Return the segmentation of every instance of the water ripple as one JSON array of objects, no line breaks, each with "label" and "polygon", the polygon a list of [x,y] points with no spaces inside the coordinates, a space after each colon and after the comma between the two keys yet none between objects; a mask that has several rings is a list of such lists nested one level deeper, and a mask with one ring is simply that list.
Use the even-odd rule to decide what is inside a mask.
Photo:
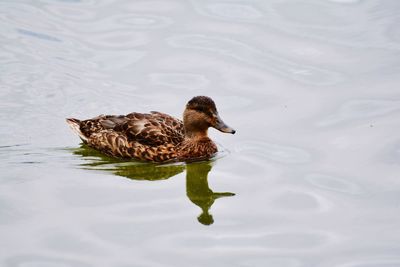
[{"label": "water ripple", "polygon": [[329,126],[340,123],[363,119],[376,117],[381,116],[395,112],[400,111],[400,100],[388,100],[366,99],[367,100],[361,99],[363,100],[352,100],[345,103],[340,106],[338,110],[332,115],[327,117],[318,123],[316,124],[319,126]]},{"label": "water ripple", "polygon": [[303,266],[303,262],[299,259],[297,259],[286,257],[282,258],[276,257],[266,257],[258,258],[253,256],[253,257],[245,259],[246,260],[238,259],[234,258],[234,262],[232,262],[232,266],[251,267],[258,266],[262,266],[269,267],[267,266],[292,267],[299,267]]},{"label": "water ripple", "polygon": [[[0,19],[4,24],[2,30],[7,27],[11,25],[16,28],[30,28],[34,26],[34,28],[36,31],[40,29],[42,31],[55,30],[61,30],[62,26],[54,22],[54,20],[50,18],[49,14],[36,6],[23,3],[15,1],[2,1],[0,4],[1,10],[0,14]],[[33,15],[31,14],[35,14],[34,21],[32,21]],[[16,15],[18,14],[24,14],[22,15]]]},{"label": "water ripple", "polygon": [[206,87],[209,83],[209,81],[204,75],[188,73],[152,73],[148,75],[148,76],[152,84],[157,85],[161,85],[180,89],[195,90],[200,89]]},{"label": "water ripple", "polygon": [[270,143],[254,141],[247,141],[241,143],[237,145],[235,149],[237,153],[249,158],[251,160],[256,160],[262,158],[276,162],[280,163],[291,164],[302,164],[310,162],[312,158],[310,153],[305,150],[295,147]]},{"label": "water ripple", "polygon": [[304,192],[304,190],[297,190],[289,189],[278,193],[274,198],[274,204],[281,212],[282,208],[287,210],[294,211],[302,212],[307,211],[326,211],[330,209],[332,205],[328,200],[319,195],[312,192]]},{"label": "water ripple", "polygon": [[153,30],[162,29],[170,26],[173,22],[173,18],[152,14],[130,13],[128,14],[114,14],[105,18],[101,18],[94,20],[86,22],[82,25],[81,23],[71,23],[81,26],[76,31],[83,33],[87,33],[106,32],[119,30],[120,31],[124,31],[133,32],[136,30]]},{"label": "water ripple", "polygon": [[125,25],[131,27],[129,28],[142,29],[147,29],[145,30],[154,29],[159,29],[164,28],[170,26],[173,22],[173,21],[170,17],[158,16],[160,15],[134,13],[134,14],[130,13],[129,15],[119,17],[115,19],[118,22],[122,25]]},{"label": "water ripple", "polygon": [[263,250],[284,252],[285,251],[309,251],[329,244],[336,241],[337,238],[331,234],[326,232],[308,231],[303,232],[279,231],[263,233],[259,231],[257,234],[247,233],[221,234],[216,236],[210,235],[197,235],[189,233],[181,233],[163,237],[160,241],[159,247],[164,245],[162,244],[174,244],[173,248],[180,247],[183,249],[187,249],[200,248],[208,250],[213,250],[217,249],[221,251],[231,251],[239,249],[242,251],[249,250]]},{"label": "water ripple", "polygon": [[396,267],[400,266],[400,259],[395,259],[397,258],[392,259],[388,258],[390,259],[369,259],[359,260],[347,262],[342,264],[334,265],[334,267]]},{"label": "water ripple", "polygon": [[351,18],[346,17],[344,12],[339,12],[339,9],[332,9],[330,6],[323,3],[322,4],[318,2],[313,3],[304,1],[285,1],[274,4],[274,9],[280,16],[284,17],[286,21],[293,22],[297,24],[310,25],[313,27],[342,27],[347,25],[351,23]]},{"label": "water ripple", "polygon": [[113,30],[115,31],[95,33],[90,34],[90,39],[87,40],[91,47],[115,51],[117,49],[130,49],[134,47],[146,45],[149,41],[148,36],[142,33],[132,31],[118,30]]},{"label": "water ripple", "polygon": [[5,266],[10,267],[18,267],[37,266],[41,266],[64,267],[68,267],[72,266],[77,267],[86,267],[93,266],[84,262],[76,260],[62,258],[50,257],[35,255],[27,255],[23,254],[21,255],[17,255],[9,258],[5,260]]},{"label": "water ripple", "polygon": [[[4,226],[5,225],[12,225],[21,221],[24,219],[27,219],[30,215],[26,208],[25,209],[21,209],[19,205],[19,198],[13,199],[9,197],[3,197],[3,195],[0,199],[0,225]],[[6,179],[1,178],[0,180],[2,184],[2,186],[5,186],[5,181]],[[6,177],[9,176],[5,174]]]},{"label": "water ripple", "polygon": [[[399,266],[398,246],[399,194],[398,178],[400,158],[397,117],[400,113],[399,74],[399,5],[397,1],[328,0],[324,1],[288,0],[153,0],[149,1],[109,0],[0,0],[0,118],[2,122],[0,133],[0,163],[2,170],[0,177],[0,265],[13,267],[54,266],[60,267],[117,266],[267,266],[294,267],[315,266],[356,267]],[[209,208],[209,199],[194,202],[195,189],[188,191],[193,181],[186,178],[186,196],[184,173],[159,182],[131,181],[121,177],[132,175],[124,164],[105,164],[96,171],[76,169],[77,164],[93,169],[91,157],[78,159],[71,152],[54,147],[77,146],[79,140],[70,132],[63,118],[67,116],[86,118],[100,114],[125,114],[132,111],[160,110],[179,117],[186,100],[195,94],[213,95],[224,121],[243,130],[231,138],[215,133],[215,137],[233,152],[226,156],[220,152],[212,175],[203,184],[205,190],[230,188],[239,194],[231,200],[218,200]],[[375,124],[355,146],[347,147],[349,124],[364,132],[356,123]],[[198,223],[199,207],[218,217],[213,225],[206,227]],[[342,149],[350,152],[343,158]],[[224,196],[213,191],[213,197]],[[310,120],[315,129],[308,128]],[[273,133],[267,133],[272,124]]]},{"label": "water ripple", "polygon": [[388,162],[394,164],[400,164],[400,144],[398,141],[397,143],[391,144],[388,147],[384,153],[383,151],[384,155],[383,158]]},{"label": "water ripple", "polygon": [[213,15],[218,17],[230,19],[249,20],[256,20],[262,18],[263,14],[259,10],[252,6],[248,4],[225,3],[210,3],[205,6],[205,9]]},{"label": "water ripple", "polygon": [[110,49],[111,50],[105,50],[101,53],[95,55],[90,59],[96,63],[98,68],[108,71],[113,70],[118,70],[126,68],[131,65],[139,61],[144,58],[148,53],[144,51],[132,50],[114,51]]},{"label": "water ripple", "polygon": [[239,61],[271,71],[303,83],[318,85],[331,85],[339,82],[343,79],[342,74],[308,65],[301,64],[276,56],[271,53],[267,53],[242,42],[226,38],[216,37],[211,37],[206,35],[194,34],[187,34],[185,35],[175,35],[167,39],[167,42],[170,46],[178,48],[187,48],[199,50],[211,51],[218,54],[232,58]]},{"label": "water ripple", "polygon": [[63,20],[69,22],[85,22],[94,20],[97,16],[96,11],[96,9],[92,8],[77,8],[76,6],[64,5],[52,5],[50,4],[45,6],[45,9],[47,13],[51,15],[55,18],[59,20]]},{"label": "water ripple", "polygon": [[27,30],[21,29],[17,29],[17,32],[24,35],[40,39],[48,41],[61,42],[61,40],[57,38],[43,33],[39,33]]},{"label": "water ripple", "polygon": [[352,195],[359,195],[366,194],[366,191],[359,185],[354,182],[351,182],[355,179],[346,179],[338,177],[328,175],[320,173],[310,173],[305,176],[306,180],[313,185],[319,188],[328,190],[336,192],[344,193]]},{"label": "water ripple", "polygon": [[328,1],[336,3],[345,4],[353,4],[361,2],[361,0],[328,0]]}]

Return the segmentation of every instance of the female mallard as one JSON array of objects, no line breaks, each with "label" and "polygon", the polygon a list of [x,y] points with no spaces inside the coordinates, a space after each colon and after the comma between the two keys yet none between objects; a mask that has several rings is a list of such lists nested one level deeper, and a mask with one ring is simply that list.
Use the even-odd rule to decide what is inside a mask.
[{"label": "female mallard", "polygon": [[183,116],[183,122],[169,115],[154,111],[149,114],[137,113],[136,112],[125,115],[116,116],[112,115],[101,115],[92,119],[82,121],[72,118],[66,119],[73,131],[77,133],[84,143],[94,148],[111,156],[158,162],[175,161],[187,161],[204,159],[208,159],[214,155],[217,151],[217,147],[213,141],[209,138],[207,133],[209,127],[214,127],[222,132],[235,134],[235,130],[227,126],[221,119],[218,114],[215,103],[211,98],[204,96],[196,96],[187,103]]}]

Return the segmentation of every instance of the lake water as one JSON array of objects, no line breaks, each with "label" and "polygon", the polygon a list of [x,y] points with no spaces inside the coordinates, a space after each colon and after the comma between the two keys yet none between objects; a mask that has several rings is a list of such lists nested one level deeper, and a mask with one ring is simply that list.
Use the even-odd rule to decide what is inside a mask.
[{"label": "lake water", "polygon": [[[292,267],[392,267],[400,265],[400,1],[338,0],[273,0],[152,0],[134,1],[66,0],[27,1],[12,0],[0,2],[0,256],[0,267],[95,267],[222,266],[254,267],[263,266]],[[65,117],[88,118],[101,114],[124,114],[134,111],[158,110],[180,117],[187,101],[195,95],[208,95],[214,99],[224,121],[238,131],[232,136],[210,129],[210,134],[223,151],[211,162],[161,166],[110,159],[80,145],[80,141],[65,124]]]}]

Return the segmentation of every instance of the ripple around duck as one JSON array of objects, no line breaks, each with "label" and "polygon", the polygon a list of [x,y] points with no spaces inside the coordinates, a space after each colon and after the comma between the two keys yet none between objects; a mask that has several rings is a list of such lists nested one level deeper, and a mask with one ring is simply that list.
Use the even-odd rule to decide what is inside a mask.
[{"label": "ripple around duck", "polygon": [[200,50],[210,51],[220,55],[227,56],[234,59],[282,75],[300,82],[316,85],[328,85],[340,82],[343,78],[341,74],[331,71],[301,64],[269,54],[265,52],[238,41],[225,38],[213,37],[197,34],[188,34],[186,35],[176,35],[167,39],[167,42],[170,46],[178,48],[186,48]]},{"label": "ripple around duck", "polygon": [[366,191],[359,185],[351,181],[351,179],[346,179],[328,175],[319,173],[312,173],[305,176],[306,180],[313,185],[319,188],[324,189],[331,191],[353,195],[359,195],[366,194]]},{"label": "ripple around duck", "polygon": [[93,266],[86,263],[76,260],[67,259],[52,257],[48,257],[36,255],[16,255],[5,260],[5,266],[10,267],[31,267],[36,266],[69,267],[86,267]]},{"label": "ripple around duck", "polygon": [[[15,145],[4,146],[0,147],[0,158],[2,163],[14,164],[35,163],[41,163],[46,156],[46,153],[43,153],[43,151],[37,150],[28,144],[19,144]],[[36,161],[31,161],[34,159]]]},{"label": "ripple around duck", "polygon": [[393,112],[400,111],[400,100],[370,100],[352,100],[345,103],[340,106],[338,111],[337,111],[332,115],[317,123],[317,126],[328,126],[344,122],[348,122],[353,120],[357,120],[376,117],[385,115]]},{"label": "ripple around duck", "polygon": [[157,85],[161,85],[181,89],[195,90],[200,89],[205,87],[209,84],[209,80],[204,76],[199,74],[181,73],[152,73],[148,75],[148,76],[152,84]]},{"label": "ripple around duck", "polygon": [[235,152],[244,156],[250,156],[250,159],[264,158],[265,159],[280,163],[291,164],[301,164],[310,162],[312,158],[309,152],[299,148],[288,146],[270,143],[261,142],[253,141],[248,141],[238,144],[235,148]]}]

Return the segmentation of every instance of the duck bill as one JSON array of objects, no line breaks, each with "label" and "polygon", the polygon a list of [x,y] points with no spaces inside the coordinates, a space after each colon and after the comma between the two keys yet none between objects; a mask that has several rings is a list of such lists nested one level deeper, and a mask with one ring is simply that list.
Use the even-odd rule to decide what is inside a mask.
[{"label": "duck bill", "polygon": [[227,133],[235,134],[236,131],[232,128],[225,124],[221,118],[217,115],[217,120],[215,125],[214,128],[222,132]]}]

